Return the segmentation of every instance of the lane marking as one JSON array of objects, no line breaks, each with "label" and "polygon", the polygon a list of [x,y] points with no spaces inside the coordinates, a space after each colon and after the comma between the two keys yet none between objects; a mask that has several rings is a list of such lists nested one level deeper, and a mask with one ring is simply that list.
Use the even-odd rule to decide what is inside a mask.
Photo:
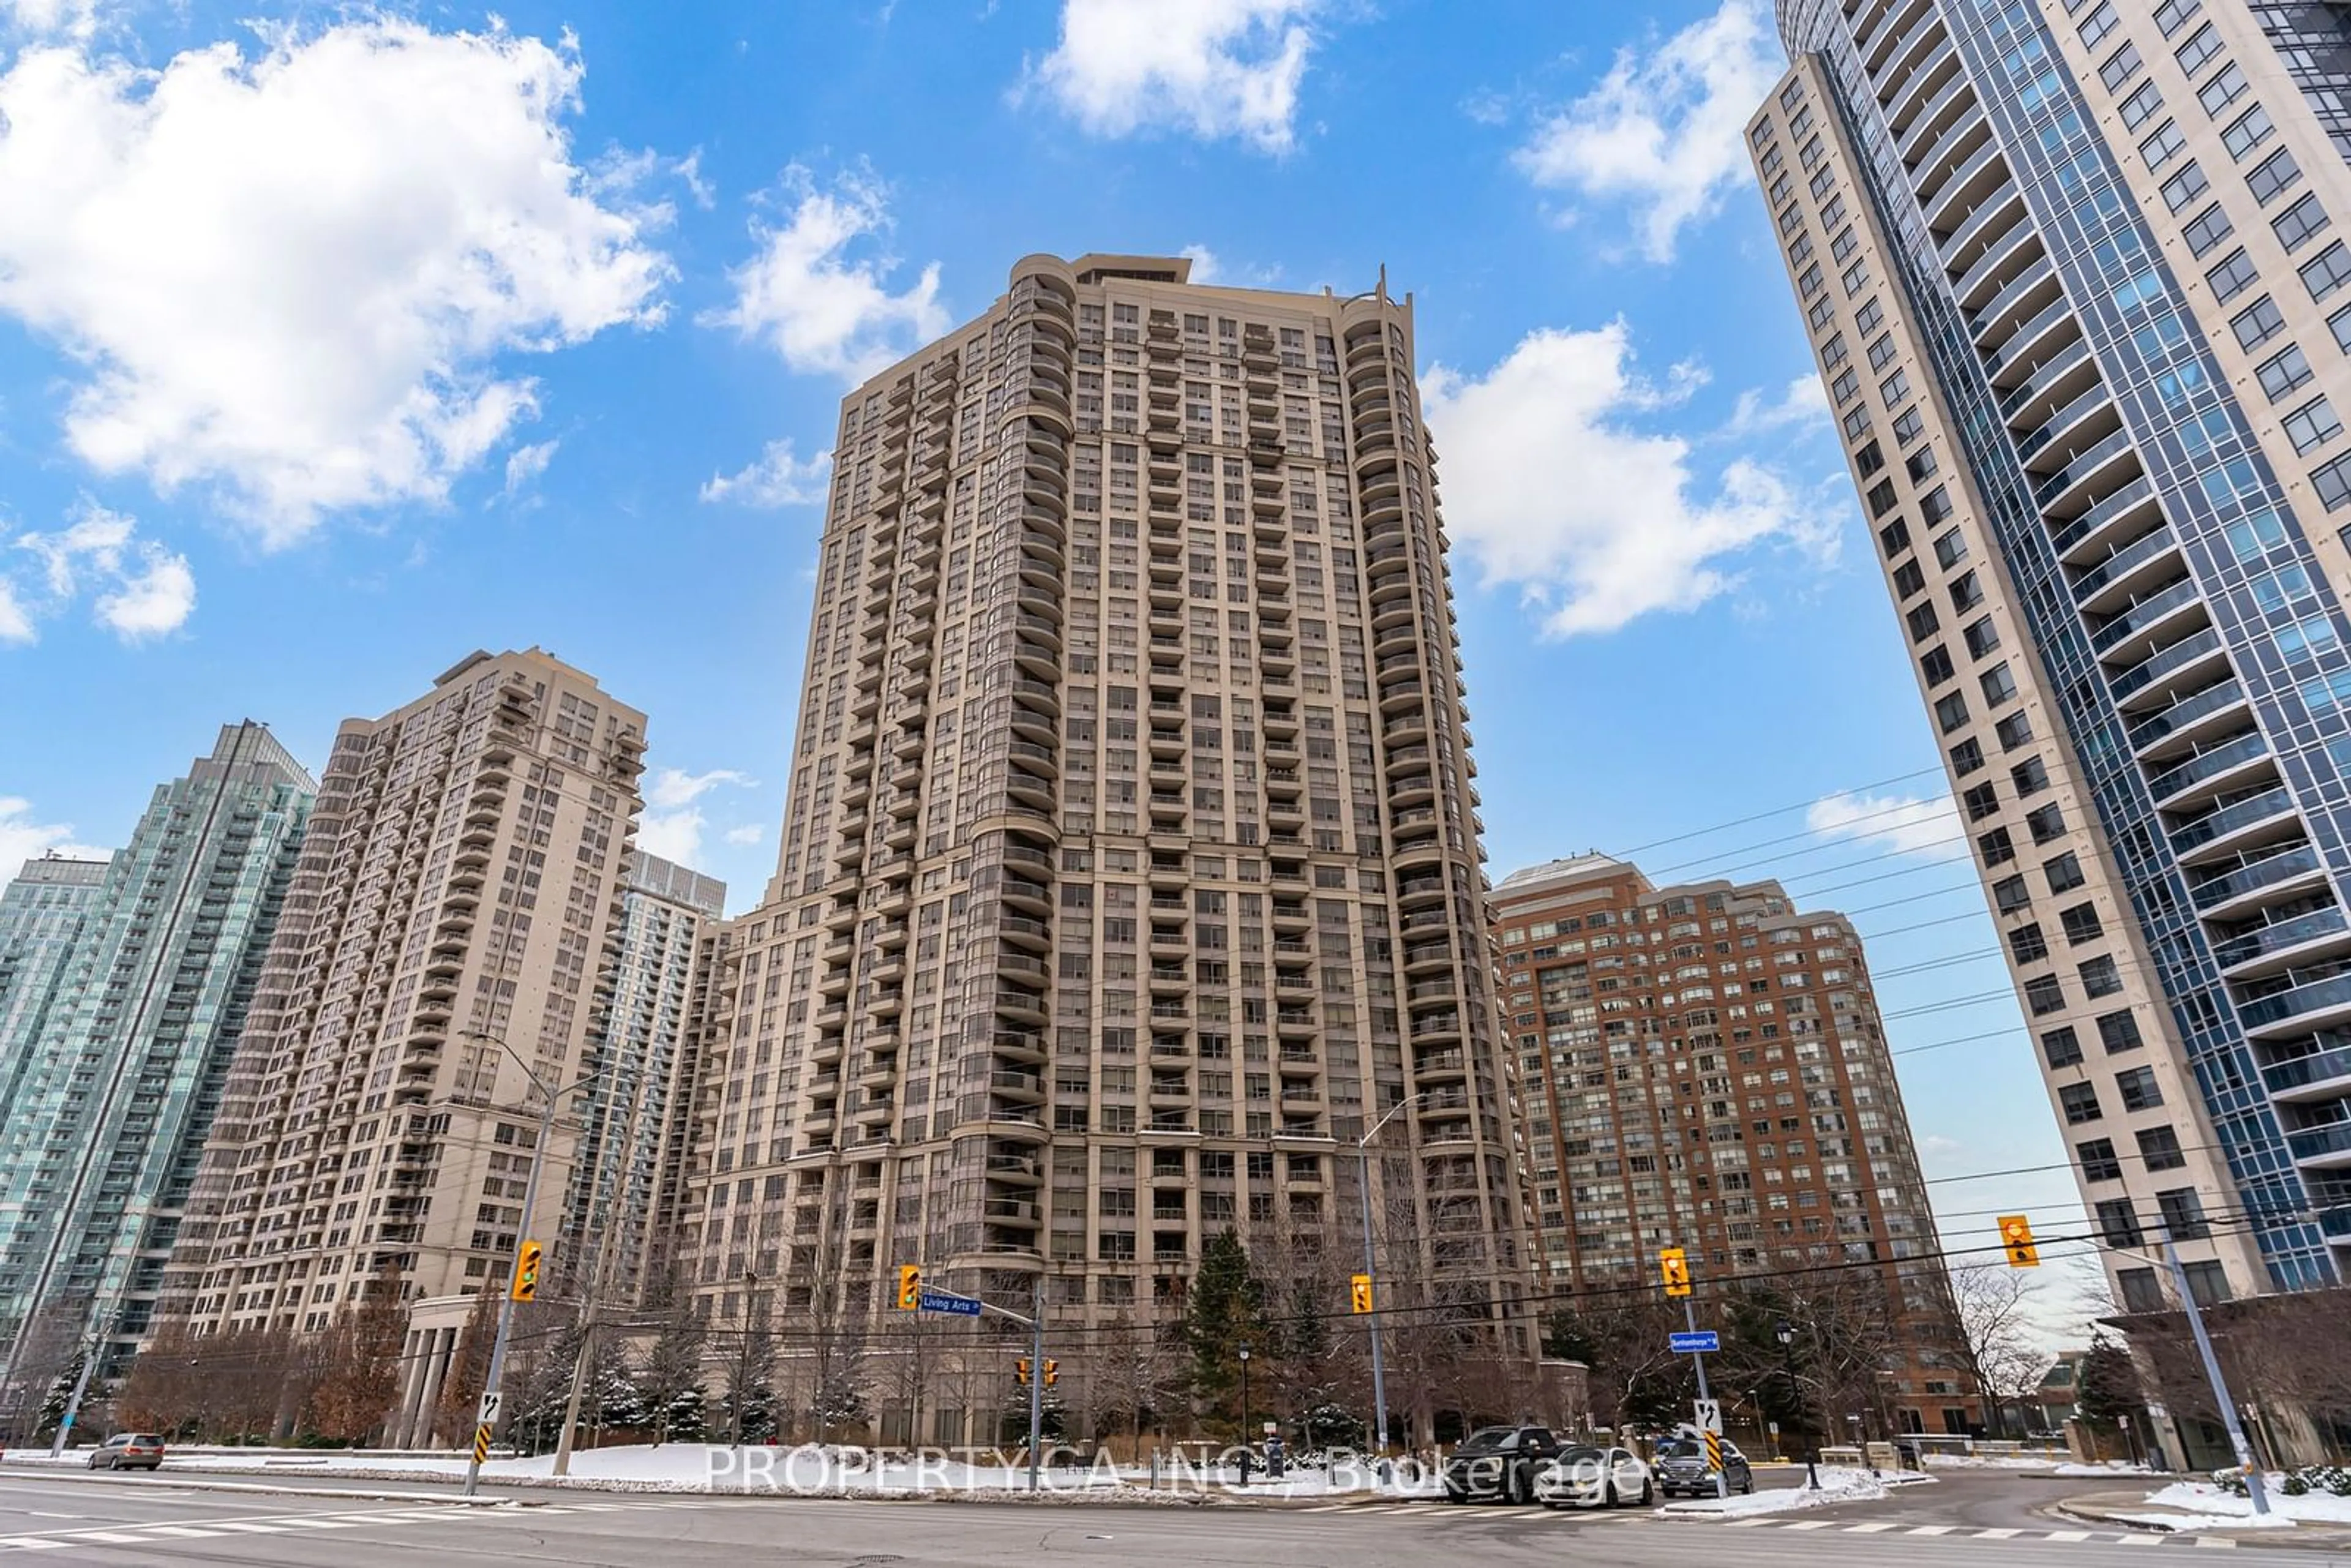
[{"label": "lane marking", "polygon": [[1834,1528],[1837,1521],[1812,1521],[1791,1524],[1788,1528],[1794,1531],[1816,1531]]},{"label": "lane marking", "polygon": [[2158,1546],[2163,1543],[2164,1536],[2134,1533],[2119,1537],[2118,1543],[2129,1546]]},{"label": "lane marking", "polygon": [[2199,1548],[2207,1547],[2229,1549],[2233,1549],[2239,1546],[2239,1542],[2233,1539],[2208,1535],[2196,1537],[2195,1543]]},{"label": "lane marking", "polygon": [[1899,1528],[1898,1524],[1888,1522],[1875,1522],[1848,1526],[1845,1532],[1852,1533],[1881,1533]]},{"label": "lane marking", "polygon": [[2025,1532],[2020,1529],[1999,1528],[1980,1530],[1975,1533],[1974,1538],[1980,1540],[2005,1540],[2016,1538]]},{"label": "lane marking", "polygon": [[2062,1531],[2050,1532],[2046,1537],[2048,1541],[2057,1542],[2077,1543],[2090,1542],[2095,1538],[2093,1532],[2083,1531]]},{"label": "lane marking", "polygon": [[0,1547],[27,1551],[59,1548],[68,1545],[68,1542],[46,1538],[28,1537],[16,1539],[0,1538]]}]

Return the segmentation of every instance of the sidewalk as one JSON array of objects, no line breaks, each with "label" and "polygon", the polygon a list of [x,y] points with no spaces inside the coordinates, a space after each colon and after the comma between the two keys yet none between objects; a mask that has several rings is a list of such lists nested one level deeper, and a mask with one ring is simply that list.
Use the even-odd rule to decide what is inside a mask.
[{"label": "sidewalk", "polygon": [[2054,1512],[2075,1521],[2152,1532],[2222,1537],[2240,1545],[2315,1551],[2351,1551],[2351,1526],[2273,1519],[2272,1522],[2257,1524],[2245,1517],[2203,1513],[2148,1500],[2148,1494],[2143,1490],[2098,1491],[2065,1498],[2052,1506]]}]

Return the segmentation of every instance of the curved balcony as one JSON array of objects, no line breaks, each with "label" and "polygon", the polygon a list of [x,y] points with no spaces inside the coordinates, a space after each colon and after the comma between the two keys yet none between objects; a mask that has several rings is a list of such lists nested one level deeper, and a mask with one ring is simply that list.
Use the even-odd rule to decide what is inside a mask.
[{"label": "curved balcony", "polygon": [[2264,1036],[2305,1030],[2351,1019],[2351,973],[2338,972],[2301,984],[2290,984],[2237,1002],[2239,1018],[2249,1035]]},{"label": "curved balcony", "polygon": [[[1448,898],[1446,879],[1439,875],[1416,878],[1398,878],[1395,888],[1399,907],[1404,909],[1423,908],[1443,904]],[[1407,928],[1413,927],[1413,921],[1408,917],[1405,923]],[[1440,913],[1431,924],[1442,922],[1443,917]]]},{"label": "curved balcony", "polygon": [[1045,994],[1000,986],[994,997],[993,1009],[998,1016],[1040,1026],[1049,1019],[1049,1004]]},{"label": "curved balcony", "polygon": [[1987,372],[1997,383],[2003,369],[2014,376],[2022,366],[2024,373],[2053,358],[2072,338],[2081,336],[2081,326],[2070,300],[2061,292],[2041,303],[2030,315],[1994,317],[1992,331],[1977,335]]},{"label": "curved balcony", "polygon": [[2072,400],[2051,413],[2047,419],[2014,442],[2018,456],[2035,477],[2050,473],[2061,458],[2102,439],[2120,424],[2120,411],[2103,382],[2094,382]]},{"label": "curved balcony", "polygon": [[2023,272],[2045,257],[2045,247],[2036,225],[2021,218],[2017,222],[1987,235],[1981,253],[1953,279],[1952,292],[1968,319],[1980,319],[1990,300],[2005,291]]},{"label": "curved balcony", "polygon": [[1960,69],[1956,49],[1947,48],[1943,53],[1901,76],[1888,78],[1881,68],[1870,71],[1874,81],[1892,81],[1894,92],[1886,108],[1886,124],[1898,130],[1910,130],[1954,79],[1965,80],[1966,73]]},{"label": "curved balcony", "polygon": [[2023,211],[2022,190],[2012,179],[1986,195],[1936,247],[1948,272],[1955,270],[1964,273],[1979,258],[1991,241],[2005,234],[2009,223]]},{"label": "curved balcony", "polygon": [[1046,884],[1007,873],[1002,880],[1000,894],[1008,905],[1023,910],[1033,915],[1049,915],[1053,906],[1050,889]]},{"label": "curved balcony", "polygon": [[2259,972],[2258,968],[2287,956],[2305,952],[2319,944],[2332,944],[2351,931],[2351,924],[2340,905],[2331,904],[2284,919],[2277,919],[2213,945],[2213,959],[2233,978],[2244,978]]},{"label": "curved balcony", "polygon": [[2287,1131],[2289,1149],[2298,1164],[2315,1168],[2333,1169],[2351,1165],[2351,1114]]},{"label": "curved balcony", "polygon": [[2256,729],[2209,747],[2182,762],[2148,778],[2148,788],[2158,806],[2176,811],[2202,798],[2216,798],[2226,793],[2231,780],[2239,780],[2252,768],[2273,767],[2273,758],[2265,737]]},{"label": "curved balcony", "polygon": [[2261,1068],[2264,1084],[2273,1097],[2289,1103],[2341,1099],[2351,1095],[2351,1049],[2337,1046],[2270,1061]]},{"label": "curved balcony", "polygon": [[2186,615],[2206,613],[2199,588],[2193,579],[2184,575],[2143,597],[2096,626],[2091,633],[2092,648],[2102,661],[2137,663],[2155,649],[2174,641]]},{"label": "curved balcony", "polygon": [[[2046,515],[2064,515],[2071,507],[2083,506],[2085,516],[2090,496],[2103,479],[2111,486],[2144,476],[2130,431],[2118,429],[2078,453],[2069,453],[2066,464],[2035,488],[2035,506]],[[2120,472],[2126,464],[2133,472],[2127,475]]]},{"label": "curved balcony", "polygon": [[[2119,706],[2136,695],[2167,696],[2179,685],[2189,685],[2227,666],[2226,654],[2216,629],[2207,626],[2154,652],[2139,664],[2112,675],[2108,683],[2110,695]],[[2158,685],[2175,675],[2181,677],[2176,685]]]},{"label": "curved balcony", "polygon": [[2306,842],[2246,861],[2234,868],[2189,883],[2191,902],[2206,918],[2219,918],[2231,909],[2244,906],[2256,900],[2274,897],[2280,891],[2322,879],[2324,873],[2314,848]]},{"label": "curved balcony", "polygon": [[2179,576],[2183,569],[2175,559],[2179,545],[2168,525],[2159,524],[2157,528],[2114,549],[2110,554],[2073,579],[2072,589],[2077,605],[2092,615],[2112,615],[2119,603],[2144,596],[2153,586]]},{"label": "curved balcony", "polygon": [[2231,676],[2196,692],[2133,727],[2126,737],[2134,750],[2149,762],[2160,762],[2175,748],[2201,742],[2224,726],[2245,706],[2248,700],[2241,684]]}]

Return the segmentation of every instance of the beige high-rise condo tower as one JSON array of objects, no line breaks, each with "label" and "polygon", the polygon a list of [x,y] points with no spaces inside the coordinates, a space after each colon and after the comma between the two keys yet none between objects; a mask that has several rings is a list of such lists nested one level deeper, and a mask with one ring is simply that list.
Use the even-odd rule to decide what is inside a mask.
[{"label": "beige high-rise condo tower", "polygon": [[2335,404],[2351,397],[2351,70],[2343,6],[2262,0],[1780,0],[1781,32],[1795,65],[1749,127],[1751,151],[1851,463],[2106,1267],[2126,1310],[2164,1306],[2158,1246],[2173,1238],[2203,1299],[2338,1282],[2351,1252],[2351,622],[2346,615],[2351,452]]},{"label": "beige high-rise condo tower", "polygon": [[[318,1331],[392,1270],[407,1300],[469,1296],[505,1276],[522,1236],[555,1241],[569,1179],[576,1131],[559,1118],[535,1215],[521,1212],[540,1107],[532,1078],[555,1090],[585,1072],[601,977],[615,955],[646,727],[643,714],[613,700],[587,674],[535,650],[471,655],[438,677],[430,694],[382,717],[341,726],[168,1270],[159,1319],[202,1332],[247,1327]],[[438,1333],[405,1358],[403,1417],[423,1408],[455,1336]]]},{"label": "beige high-rise condo tower", "polygon": [[896,1265],[1022,1310],[1040,1288],[1055,1322],[1171,1320],[1207,1240],[1229,1227],[1343,1313],[1363,1245],[1356,1146],[1377,1116],[1403,1105],[1373,1143],[1375,1221],[1399,1284],[1479,1316],[1519,1295],[1527,1253],[1485,934],[1478,818],[1433,461],[1418,413],[1409,302],[1194,286],[1182,258],[1034,256],[987,313],[865,383],[843,402],[779,864],[762,907],[739,921],[726,1056],[705,1074],[698,1279],[722,1326],[774,1307],[788,1353],[838,1312],[888,1312]]}]

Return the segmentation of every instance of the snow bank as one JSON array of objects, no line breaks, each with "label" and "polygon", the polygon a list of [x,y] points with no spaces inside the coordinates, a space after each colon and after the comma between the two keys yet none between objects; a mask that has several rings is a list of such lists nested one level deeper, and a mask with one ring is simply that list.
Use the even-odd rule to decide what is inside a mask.
[{"label": "snow bank", "polygon": [[1928,1449],[1923,1456],[1928,1469],[1955,1469],[2015,1470],[2048,1473],[2058,1464],[2055,1456],[1948,1454]]},{"label": "snow bank", "polygon": [[[2179,1481],[2147,1495],[2146,1501],[2157,1507],[2173,1509],[2189,1515],[2222,1522],[2203,1528],[2258,1528],[2250,1498],[2232,1495],[2212,1483]],[[2273,1521],[2351,1524],[2351,1499],[2316,1490],[2299,1497],[2284,1495],[2281,1489],[2284,1477],[2273,1474],[2267,1477],[2267,1498]],[[2142,1522],[2168,1522],[2163,1516],[2147,1516]],[[2191,1529],[2199,1526],[2170,1524],[2173,1529]]]},{"label": "snow bank", "polygon": [[1868,1470],[1820,1468],[1820,1486],[1763,1490],[1723,1499],[1701,1498],[1671,1502],[1656,1511],[1660,1517],[1713,1519],[1746,1518],[1850,1503],[1882,1500],[1897,1486],[1931,1483],[1932,1478],[1909,1472],[1888,1472],[1873,1476]]},{"label": "snow bank", "polygon": [[2069,1463],[2058,1465],[2052,1473],[2062,1479],[2102,1479],[2144,1477],[2159,1473],[2146,1466],[2116,1460],[2097,1464]]}]

